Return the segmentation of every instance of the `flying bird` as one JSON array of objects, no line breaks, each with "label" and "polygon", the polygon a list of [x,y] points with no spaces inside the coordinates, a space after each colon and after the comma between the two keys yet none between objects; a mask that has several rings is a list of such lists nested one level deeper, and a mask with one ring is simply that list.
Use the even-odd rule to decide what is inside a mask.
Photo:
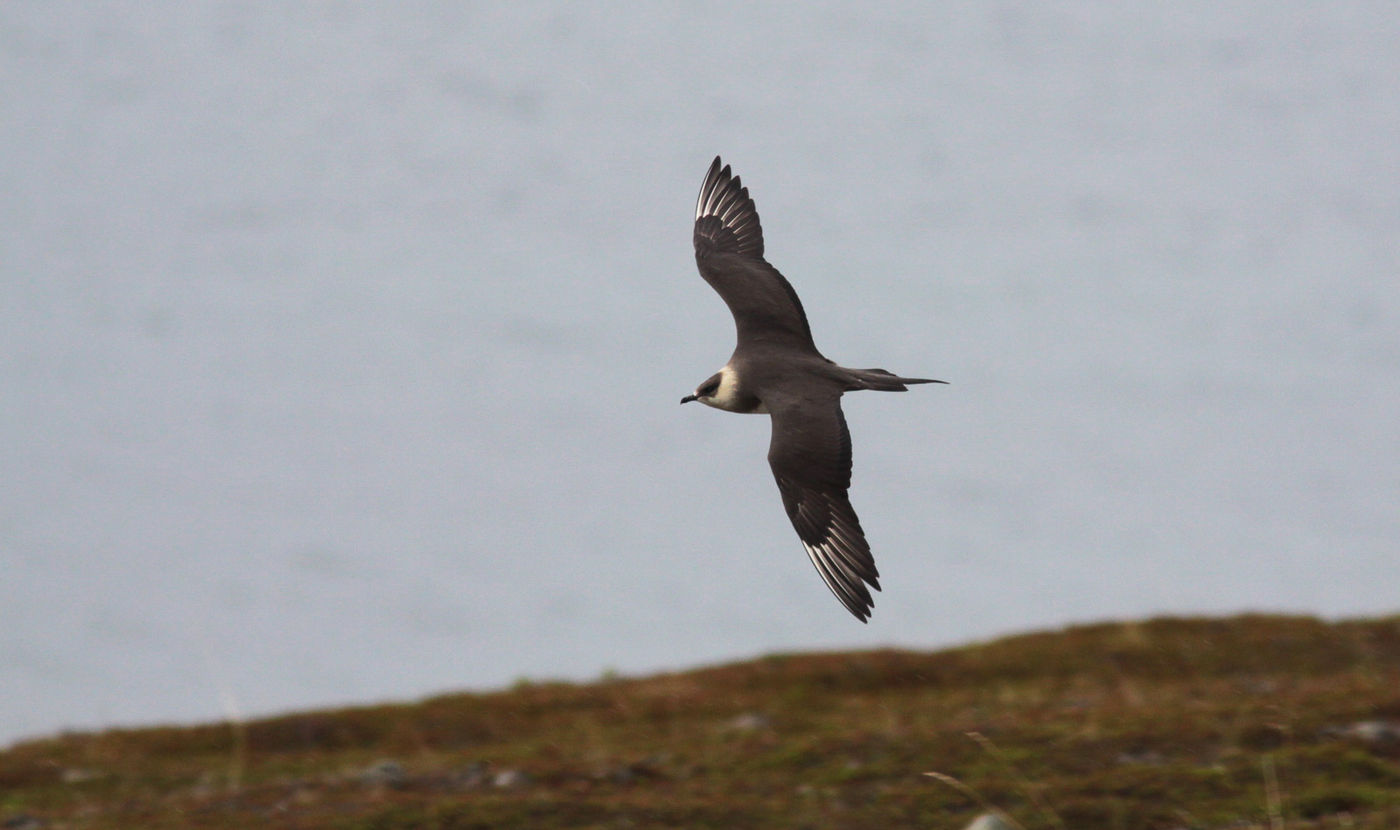
[{"label": "flying bird", "polygon": [[727,363],[680,402],[697,401],[728,412],[770,414],[772,430],[768,458],[786,510],[809,557],[828,587],[854,616],[866,623],[874,604],[866,584],[880,591],[879,575],[863,531],[848,497],[852,464],[851,441],[839,400],[845,392],[860,390],[907,391],[907,384],[945,383],[937,380],[901,377],[882,369],[851,369],[837,365],[817,351],[802,304],[789,282],[764,259],[764,242],[758,213],[746,187],[717,156],[708,170],[697,200],[693,240],[698,271],[729,307],[737,328],[737,346]]}]

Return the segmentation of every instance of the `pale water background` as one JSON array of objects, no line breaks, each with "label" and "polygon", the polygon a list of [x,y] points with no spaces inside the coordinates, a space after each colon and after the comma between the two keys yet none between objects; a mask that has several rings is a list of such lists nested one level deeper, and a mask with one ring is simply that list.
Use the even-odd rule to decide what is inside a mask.
[{"label": "pale water background", "polygon": [[[1352,616],[1400,610],[1400,6],[1271,2],[722,6],[612,4],[3,3],[0,15],[0,743],[62,729],[209,719],[499,686],[517,679],[647,672],[780,651],[897,645],[924,649],[1078,620],[1261,610]],[[694,271],[690,242],[693,195],[716,152],[737,167],[762,213],[769,256],[802,293],[820,348],[838,362],[943,378],[952,386],[846,398],[857,457],[853,495],[886,583],[869,627],[854,622],[820,582],[783,514],[765,459],[768,423],[676,403],[727,358],[734,334],[726,309]]]}]

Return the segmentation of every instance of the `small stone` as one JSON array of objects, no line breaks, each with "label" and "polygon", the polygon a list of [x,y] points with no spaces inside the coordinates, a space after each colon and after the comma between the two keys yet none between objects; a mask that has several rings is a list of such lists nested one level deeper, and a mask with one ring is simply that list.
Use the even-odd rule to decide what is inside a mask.
[{"label": "small stone", "polygon": [[1400,722],[1381,720],[1372,720],[1354,723],[1344,728],[1342,734],[1371,744],[1390,743],[1400,741]]},{"label": "small stone", "polygon": [[492,780],[493,787],[504,789],[518,789],[528,786],[530,782],[528,775],[522,771],[513,769],[506,769],[496,774]]},{"label": "small stone", "polygon": [[764,714],[759,712],[746,712],[735,717],[726,725],[728,730],[738,732],[752,732],[766,730],[772,728],[772,720]]},{"label": "small stone", "polygon": [[1165,762],[1164,755],[1154,750],[1146,750],[1135,752],[1121,752],[1116,758],[1116,762],[1121,765],[1134,765],[1157,766]]},{"label": "small stone", "polygon": [[998,815],[993,813],[987,813],[978,817],[964,829],[967,830],[1015,830],[1014,826]]},{"label": "small stone", "polygon": [[360,773],[359,779],[364,785],[397,788],[402,786],[406,783],[407,777],[404,767],[398,761],[391,759],[384,759],[374,763]]}]

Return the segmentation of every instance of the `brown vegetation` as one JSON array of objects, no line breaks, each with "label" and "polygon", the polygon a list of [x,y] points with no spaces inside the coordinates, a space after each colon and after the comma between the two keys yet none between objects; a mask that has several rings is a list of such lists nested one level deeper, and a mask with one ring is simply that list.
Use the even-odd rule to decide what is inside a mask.
[{"label": "brown vegetation", "polygon": [[736,665],[637,679],[605,679],[591,684],[523,683],[506,692],[446,696],[413,704],[291,715],[237,725],[111,731],[29,742],[0,753],[0,826],[39,828],[209,827],[372,828],[961,828],[992,805],[1026,828],[1170,830],[1177,828],[1400,828],[1400,618],[1331,624],[1308,618],[1250,616],[1222,620],[1172,619],[1086,626],[933,653],[899,651],[775,656]]}]

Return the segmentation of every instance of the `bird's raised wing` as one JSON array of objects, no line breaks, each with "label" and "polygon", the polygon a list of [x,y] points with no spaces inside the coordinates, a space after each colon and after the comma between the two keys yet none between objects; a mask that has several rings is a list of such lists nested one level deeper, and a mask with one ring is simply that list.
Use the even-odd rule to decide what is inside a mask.
[{"label": "bird's raised wing", "polygon": [[772,420],[772,435],[768,457],[786,510],[810,558],[829,588],[853,615],[865,623],[874,604],[865,583],[879,591],[878,574],[870,549],[847,495],[852,467],[850,438],[837,394],[816,399],[767,400]]},{"label": "bird's raised wing", "polygon": [[722,297],[734,316],[740,346],[758,341],[815,351],[809,325],[797,294],[785,278],[763,258],[764,242],[758,214],[747,190],[717,156],[709,169],[698,197],[693,238],[698,268],[702,276]]}]

